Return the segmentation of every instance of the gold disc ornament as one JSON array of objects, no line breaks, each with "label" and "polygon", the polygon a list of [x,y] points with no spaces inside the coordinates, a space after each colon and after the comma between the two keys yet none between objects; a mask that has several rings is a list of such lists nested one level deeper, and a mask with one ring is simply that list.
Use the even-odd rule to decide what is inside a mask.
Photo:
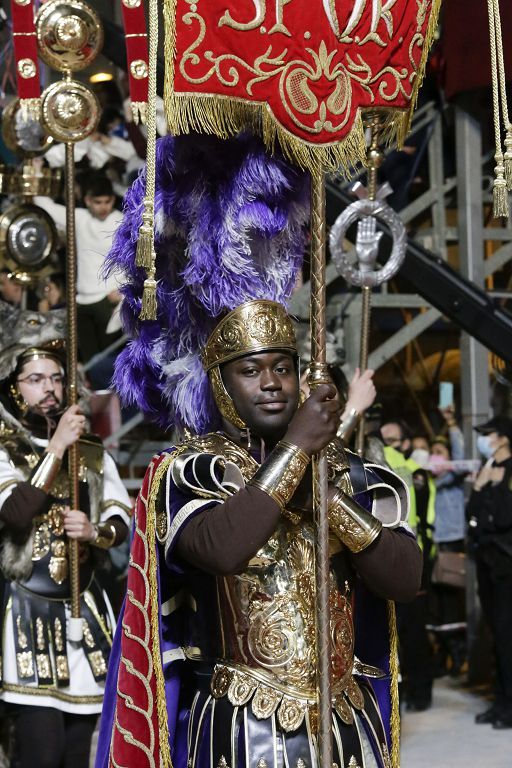
[{"label": "gold disc ornament", "polygon": [[20,106],[20,98],[14,98],[2,112],[2,121],[1,125],[2,137],[7,147],[13,152],[25,158],[31,158],[44,154],[54,142],[53,138],[48,135],[40,121],[24,116]]},{"label": "gold disc ornament", "polygon": [[45,128],[51,136],[60,141],[73,143],[83,140],[96,130],[100,114],[100,105],[92,91],[80,82],[66,79],[49,86],[42,94],[42,118]]},{"label": "gold disc ornament", "polygon": [[88,5],[80,0],[50,0],[41,6],[36,18],[36,31],[40,58],[52,68],[62,72],[74,72],[86,68],[94,59],[100,51],[103,45],[103,28],[98,14]]},{"label": "gold disc ornament", "polygon": [[54,223],[50,216],[42,209],[36,205],[23,203],[10,206],[0,215],[0,259],[3,267],[8,268],[16,279],[21,282],[26,282],[41,277],[45,268],[50,266],[51,257],[55,251],[58,239]]}]

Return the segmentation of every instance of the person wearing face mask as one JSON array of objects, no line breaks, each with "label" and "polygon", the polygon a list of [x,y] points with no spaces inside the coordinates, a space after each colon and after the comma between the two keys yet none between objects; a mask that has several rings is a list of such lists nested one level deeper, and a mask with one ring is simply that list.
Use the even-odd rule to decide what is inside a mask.
[{"label": "person wearing face mask", "polygon": [[[66,406],[66,373],[62,355],[63,339],[52,335],[57,320],[32,312],[12,318],[15,330],[8,344],[0,348],[0,616],[3,674],[0,680],[0,716],[12,722],[14,738],[13,764],[22,768],[88,768],[92,732],[101,708],[114,620],[108,599],[96,580],[104,550],[121,545],[128,533],[130,501],[113,461],[96,436],[86,434],[86,418],[79,405]],[[84,632],[82,642],[72,642],[67,635],[67,622],[70,615],[70,580],[67,542],[78,539],[80,551],[81,614]],[[78,442],[80,460],[79,487],[80,509],[69,509],[68,448]],[[29,333],[31,343],[21,342]]]},{"label": "person wearing face mask", "polygon": [[409,520],[423,554],[423,562],[421,587],[413,601],[399,606],[397,611],[401,669],[403,677],[403,690],[407,711],[424,711],[431,706],[433,679],[432,650],[426,627],[428,615],[428,606],[433,550],[432,534],[434,527],[435,505],[435,488],[427,470],[414,460],[413,444],[407,426],[399,420],[384,422],[380,430],[385,444],[384,451],[385,458],[390,467],[406,482],[409,488],[411,503]]},{"label": "person wearing face mask", "polygon": [[482,610],[492,634],[496,665],[494,687],[494,700],[490,708],[476,716],[476,723],[490,723],[496,729],[512,728],[512,498],[512,420],[503,416],[496,416],[477,428],[478,435],[477,446],[487,461],[476,478],[467,508],[470,547],[476,562],[478,587]]},{"label": "person wearing face mask", "polygon": [[[450,468],[450,461],[461,462],[464,458],[464,438],[455,418],[453,405],[440,410],[448,431],[448,439],[443,435],[436,436],[432,442],[429,463],[434,475],[433,480],[436,489],[435,508],[435,526],[433,536],[438,553],[449,552],[463,553],[465,549],[465,533],[466,529],[464,489],[464,478],[467,473],[464,469]],[[451,661],[449,671],[452,676],[458,676],[465,659],[465,639],[462,626],[465,622],[465,590],[437,581],[433,586],[437,615],[437,629],[441,652],[439,662],[445,674],[445,661],[449,656]]]}]

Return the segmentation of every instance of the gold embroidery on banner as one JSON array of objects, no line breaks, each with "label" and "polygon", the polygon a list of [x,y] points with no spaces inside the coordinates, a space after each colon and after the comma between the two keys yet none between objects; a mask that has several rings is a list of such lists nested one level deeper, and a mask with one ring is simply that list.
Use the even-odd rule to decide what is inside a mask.
[{"label": "gold embroidery on banner", "polygon": [[[242,130],[258,128],[268,149],[272,151],[277,138],[287,157],[300,166],[314,171],[321,167],[325,170],[337,170],[351,166],[359,158],[364,164],[365,150],[362,120],[358,114],[349,132],[343,139],[332,143],[315,144],[302,137],[295,135],[277,121],[264,101],[255,101],[247,88],[248,102],[242,95],[233,100],[229,95],[211,93],[175,92],[173,63],[176,59],[176,19],[178,0],[165,0],[164,11],[166,25],[165,56],[168,63],[166,68],[165,107],[170,131],[177,134],[198,130],[213,133],[221,138],[228,138]],[[385,139],[402,144],[409,129],[410,120],[424,72],[429,49],[435,33],[441,0],[432,0],[427,31],[418,35],[410,49],[421,48],[421,60],[419,64],[413,63],[413,70],[408,79],[401,69],[385,68],[374,74],[359,53],[354,60],[346,61],[349,80],[359,80],[362,87],[393,77],[397,88],[405,93],[410,106],[392,107],[391,89],[381,81],[379,95],[390,103],[385,124]],[[291,65],[302,69],[310,67],[310,72],[298,71],[292,78],[294,85],[309,78],[312,66],[303,60],[286,64],[279,58],[282,54],[273,51],[272,45],[251,64],[233,56],[227,59],[210,50],[204,56],[204,63],[214,63],[210,69],[195,76],[183,72],[186,56],[193,67],[201,66],[202,56],[196,50],[204,40],[206,29],[201,16],[197,13],[198,3],[192,3],[190,12],[182,12],[180,20],[190,27],[195,23],[199,25],[196,39],[175,63],[181,73],[192,85],[205,83],[214,75],[220,84],[227,87],[239,84],[240,68],[254,73],[256,80],[276,76],[283,77],[283,70]],[[378,45],[381,39],[376,32],[378,25],[383,21],[391,42],[394,34],[392,13],[393,0],[373,5],[370,34]],[[351,42],[350,34],[356,29],[364,10],[365,0],[357,0],[352,14],[340,38],[342,42]],[[322,4],[334,32],[336,28],[333,0]],[[424,23],[424,6],[427,0],[418,0],[417,29]],[[334,101],[340,101],[342,90],[342,77],[333,86]],[[262,14],[259,4],[253,19],[248,22],[236,22],[253,24]],[[319,113],[317,123],[330,118],[326,108],[325,118]],[[308,87],[304,96],[306,102],[312,102]],[[285,3],[278,0],[276,11],[280,10]],[[226,67],[225,75],[217,71],[221,66]],[[260,31],[266,33],[266,27],[260,26]],[[357,45],[363,42],[356,37]]]},{"label": "gold embroidery on banner", "polygon": [[[323,1],[323,10],[334,35],[339,38],[341,42],[352,42],[350,35],[360,21],[366,6],[366,0],[356,0],[352,13],[345,28],[341,33],[335,0]],[[381,46],[386,45],[377,31],[379,24],[383,19],[390,39],[393,34],[393,21],[391,10],[397,0],[389,0],[384,4],[373,4],[370,31],[363,39],[357,41],[361,45],[371,40]],[[225,11],[218,23],[219,27],[226,26],[241,31],[250,31],[260,27],[263,33],[267,30],[262,26],[266,21],[267,10],[266,5],[266,0],[252,0],[255,7],[255,15],[253,19],[245,22],[233,19],[229,10]],[[293,1],[291,0],[275,0],[275,7],[276,22],[269,30],[268,35],[278,32],[291,37],[291,33],[284,22],[284,7]]]},{"label": "gold embroidery on banner", "polygon": [[[239,86],[241,71],[251,72],[254,76],[246,85],[247,98],[253,97],[254,87],[259,83],[279,76],[279,90],[282,105],[296,126],[302,130],[314,135],[322,132],[337,133],[346,125],[350,117],[352,100],[352,79],[365,89],[373,104],[374,96],[370,87],[387,75],[391,75],[395,82],[394,92],[386,92],[387,82],[381,83],[379,94],[384,100],[392,101],[400,91],[405,99],[409,98],[401,81],[407,79],[407,71],[387,67],[375,74],[358,53],[357,62],[346,56],[347,65],[342,62],[333,63],[334,57],[339,53],[336,49],[328,51],[325,42],[321,42],[317,52],[311,48],[306,49],[311,61],[300,60],[286,61],[287,49],[274,54],[272,44],[252,64],[233,54],[221,54],[216,57],[212,51],[204,53],[204,61],[213,65],[201,76],[194,76],[188,69],[200,66],[201,60],[197,50],[201,45],[206,35],[206,23],[198,12],[185,14],[184,19],[190,24],[196,20],[199,27],[196,39],[183,54],[179,64],[180,73],[192,85],[204,83],[214,76],[225,87]],[[320,103],[310,87],[322,77],[333,84],[331,93]],[[311,125],[299,116],[318,114]]]},{"label": "gold embroidery on banner", "polygon": [[[17,654],[16,653],[18,674],[22,678],[29,678],[34,675],[33,656],[32,652],[28,651],[25,651]],[[6,689],[8,687],[4,686]]]}]

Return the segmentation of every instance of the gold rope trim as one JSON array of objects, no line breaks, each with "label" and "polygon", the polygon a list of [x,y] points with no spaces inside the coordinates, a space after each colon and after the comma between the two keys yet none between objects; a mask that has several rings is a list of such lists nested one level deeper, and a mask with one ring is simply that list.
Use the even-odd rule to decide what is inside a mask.
[{"label": "gold rope trim", "polygon": [[392,768],[400,768],[400,717],[398,684],[399,674],[398,649],[398,636],[395,605],[390,599],[387,603],[388,622],[390,646],[390,684],[391,706],[390,726],[391,738],[391,764]]},{"label": "gold rope trim", "polygon": [[166,699],[159,634],[159,614],[156,546],[156,503],[161,480],[175,456],[175,451],[161,462],[151,480],[151,485],[147,505],[146,530],[149,552],[149,563],[148,574],[150,594],[151,616],[151,630],[152,640],[151,647],[157,692],[157,712],[159,728],[160,763],[161,768],[173,768],[170,754]]},{"label": "gold rope trim", "polygon": [[64,693],[59,689],[51,687],[37,688],[33,687],[7,683],[3,682],[3,689],[7,692],[18,693],[38,697],[47,696],[67,703],[84,704],[95,704],[102,705],[104,698],[103,694],[90,696],[80,695],[77,696]]}]

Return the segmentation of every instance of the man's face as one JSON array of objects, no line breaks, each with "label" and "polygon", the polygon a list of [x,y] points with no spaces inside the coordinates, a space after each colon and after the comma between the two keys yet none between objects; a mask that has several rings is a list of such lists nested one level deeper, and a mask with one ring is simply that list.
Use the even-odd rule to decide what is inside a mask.
[{"label": "man's face", "polygon": [[390,446],[399,450],[401,449],[402,439],[402,432],[399,424],[391,422],[382,425],[381,430],[381,434],[385,445]]},{"label": "man's face", "polygon": [[114,196],[110,196],[106,195],[102,196],[96,196],[86,195],[84,199],[86,206],[93,217],[102,221],[106,219],[108,215],[112,212],[115,200]]},{"label": "man's face", "polygon": [[264,352],[243,357],[225,364],[222,368],[221,373],[225,387],[232,398],[238,413],[252,432],[264,439],[278,439],[283,436],[293,415],[297,408],[299,400],[299,383],[294,359],[291,354],[284,352]]},{"label": "man's face", "polygon": [[16,283],[9,277],[7,273],[3,272],[0,275],[0,293],[3,299],[8,302],[15,305],[19,304],[21,302],[23,289],[21,285]]},{"label": "man's face", "polygon": [[496,432],[489,433],[489,442],[492,449],[493,453],[499,449],[509,445],[509,441],[506,436],[502,435],[495,431]]},{"label": "man's face", "polygon": [[63,403],[64,393],[63,371],[56,361],[50,358],[41,358],[43,359],[28,361],[22,368],[17,379],[18,390],[30,409],[46,414],[59,410]]}]

